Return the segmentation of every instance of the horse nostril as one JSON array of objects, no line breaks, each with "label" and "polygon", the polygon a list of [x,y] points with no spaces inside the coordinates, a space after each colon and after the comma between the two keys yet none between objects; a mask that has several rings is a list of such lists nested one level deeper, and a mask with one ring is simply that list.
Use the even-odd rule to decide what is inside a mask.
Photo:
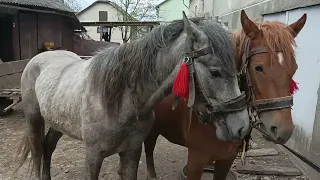
[{"label": "horse nostril", "polygon": [[272,134],[276,137],[277,137],[277,127],[273,126],[271,126],[270,130]]}]

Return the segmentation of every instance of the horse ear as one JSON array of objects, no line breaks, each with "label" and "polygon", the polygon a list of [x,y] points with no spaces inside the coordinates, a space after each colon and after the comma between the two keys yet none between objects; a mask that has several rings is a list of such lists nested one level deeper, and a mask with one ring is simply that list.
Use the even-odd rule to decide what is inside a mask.
[{"label": "horse ear", "polygon": [[196,41],[201,42],[199,41],[203,42],[207,41],[207,37],[205,33],[201,31],[201,29],[193,22],[188,19],[184,11],[183,10],[183,15],[184,31],[189,35],[187,36],[193,37],[192,39]]},{"label": "horse ear", "polygon": [[186,15],[184,11],[183,12],[183,16],[184,30],[185,31],[189,34],[191,29],[190,21],[189,20]]},{"label": "horse ear", "polygon": [[305,13],[299,20],[295,22],[288,26],[287,27],[290,31],[292,33],[293,37],[296,37],[301,30],[304,26],[306,22],[307,18],[307,16]]},{"label": "horse ear", "polygon": [[242,10],[241,13],[241,21],[242,27],[246,35],[251,39],[253,39],[255,34],[255,33],[259,32],[259,29],[256,24],[249,19],[244,10]]}]

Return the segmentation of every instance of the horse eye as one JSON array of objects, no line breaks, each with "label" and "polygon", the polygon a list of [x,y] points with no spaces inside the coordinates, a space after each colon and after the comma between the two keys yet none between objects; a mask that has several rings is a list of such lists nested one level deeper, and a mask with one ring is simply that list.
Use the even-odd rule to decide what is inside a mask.
[{"label": "horse eye", "polygon": [[255,70],[259,72],[263,72],[263,67],[261,66],[257,66],[256,65]]},{"label": "horse eye", "polygon": [[216,71],[210,71],[210,74],[214,77],[221,77],[221,75],[219,71],[215,70]]}]

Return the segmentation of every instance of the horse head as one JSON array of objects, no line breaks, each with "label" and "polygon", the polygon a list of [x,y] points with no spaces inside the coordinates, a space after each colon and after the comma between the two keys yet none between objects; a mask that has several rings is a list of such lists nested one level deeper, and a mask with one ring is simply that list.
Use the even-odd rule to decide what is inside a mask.
[{"label": "horse head", "polygon": [[[245,107],[245,94],[240,92],[237,76],[237,72],[234,57],[234,51],[230,33],[217,24],[209,21],[201,26],[198,26],[187,18],[184,13],[183,20],[184,28],[183,33],[185,33],[183,44],[186,48],[186,55],[184,63],[187,64],[188,70],[190,76],[188,85],[189,91],[182,96],[188,100],[188,106],[193,108],[202,122],[217,126],[216,134],[219,139],[224,140],[238,141],[246,135],[249,129],[249,121],[248,114]],[[174,84],[173,91],[177,94],[175,87],[177,79],[182,79],[177,77]],[[180,69],[179,75],[183,69]]]},{"label": "horse head", "polygon": [[261,23],[255,23],[249,19],[243,10],[241,13],[241,23],[243,28],[241,31],[234,33],[238,50],[238,67],[245,80],[243,81],[247,96],[252,108],[249,113],[253,113],[253,119],[258,117],[261,124],[261,129],[265,131],[268,135],[282,143],[286,143],[291,136],[294,129],[291,112],[291,108],[293,104],[293,95],[296,85],[292,78],[297,69],[297,65],[295,59],[294,47],[296,46],[294,38],[296,37],[305,24],[306,20],[306,13],[297,21],[287,26],[282,23],[274,21],[265,21]]}]

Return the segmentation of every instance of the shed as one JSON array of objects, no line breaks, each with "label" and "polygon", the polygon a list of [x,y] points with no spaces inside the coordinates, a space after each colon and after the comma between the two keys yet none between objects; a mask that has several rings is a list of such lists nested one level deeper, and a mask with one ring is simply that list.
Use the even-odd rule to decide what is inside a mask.
[{"label": "shed", "polygon": [[19,60],[28,59],[43,51],[45,42],[54,42],[54,48],[59,49],[64,49],[73,51],[74,47],[74,31],[85,31],[85,28],[82,26],[71,8],[64,4],[62,0],[0,0],[0,46],[0,59],[4,62]]}]

